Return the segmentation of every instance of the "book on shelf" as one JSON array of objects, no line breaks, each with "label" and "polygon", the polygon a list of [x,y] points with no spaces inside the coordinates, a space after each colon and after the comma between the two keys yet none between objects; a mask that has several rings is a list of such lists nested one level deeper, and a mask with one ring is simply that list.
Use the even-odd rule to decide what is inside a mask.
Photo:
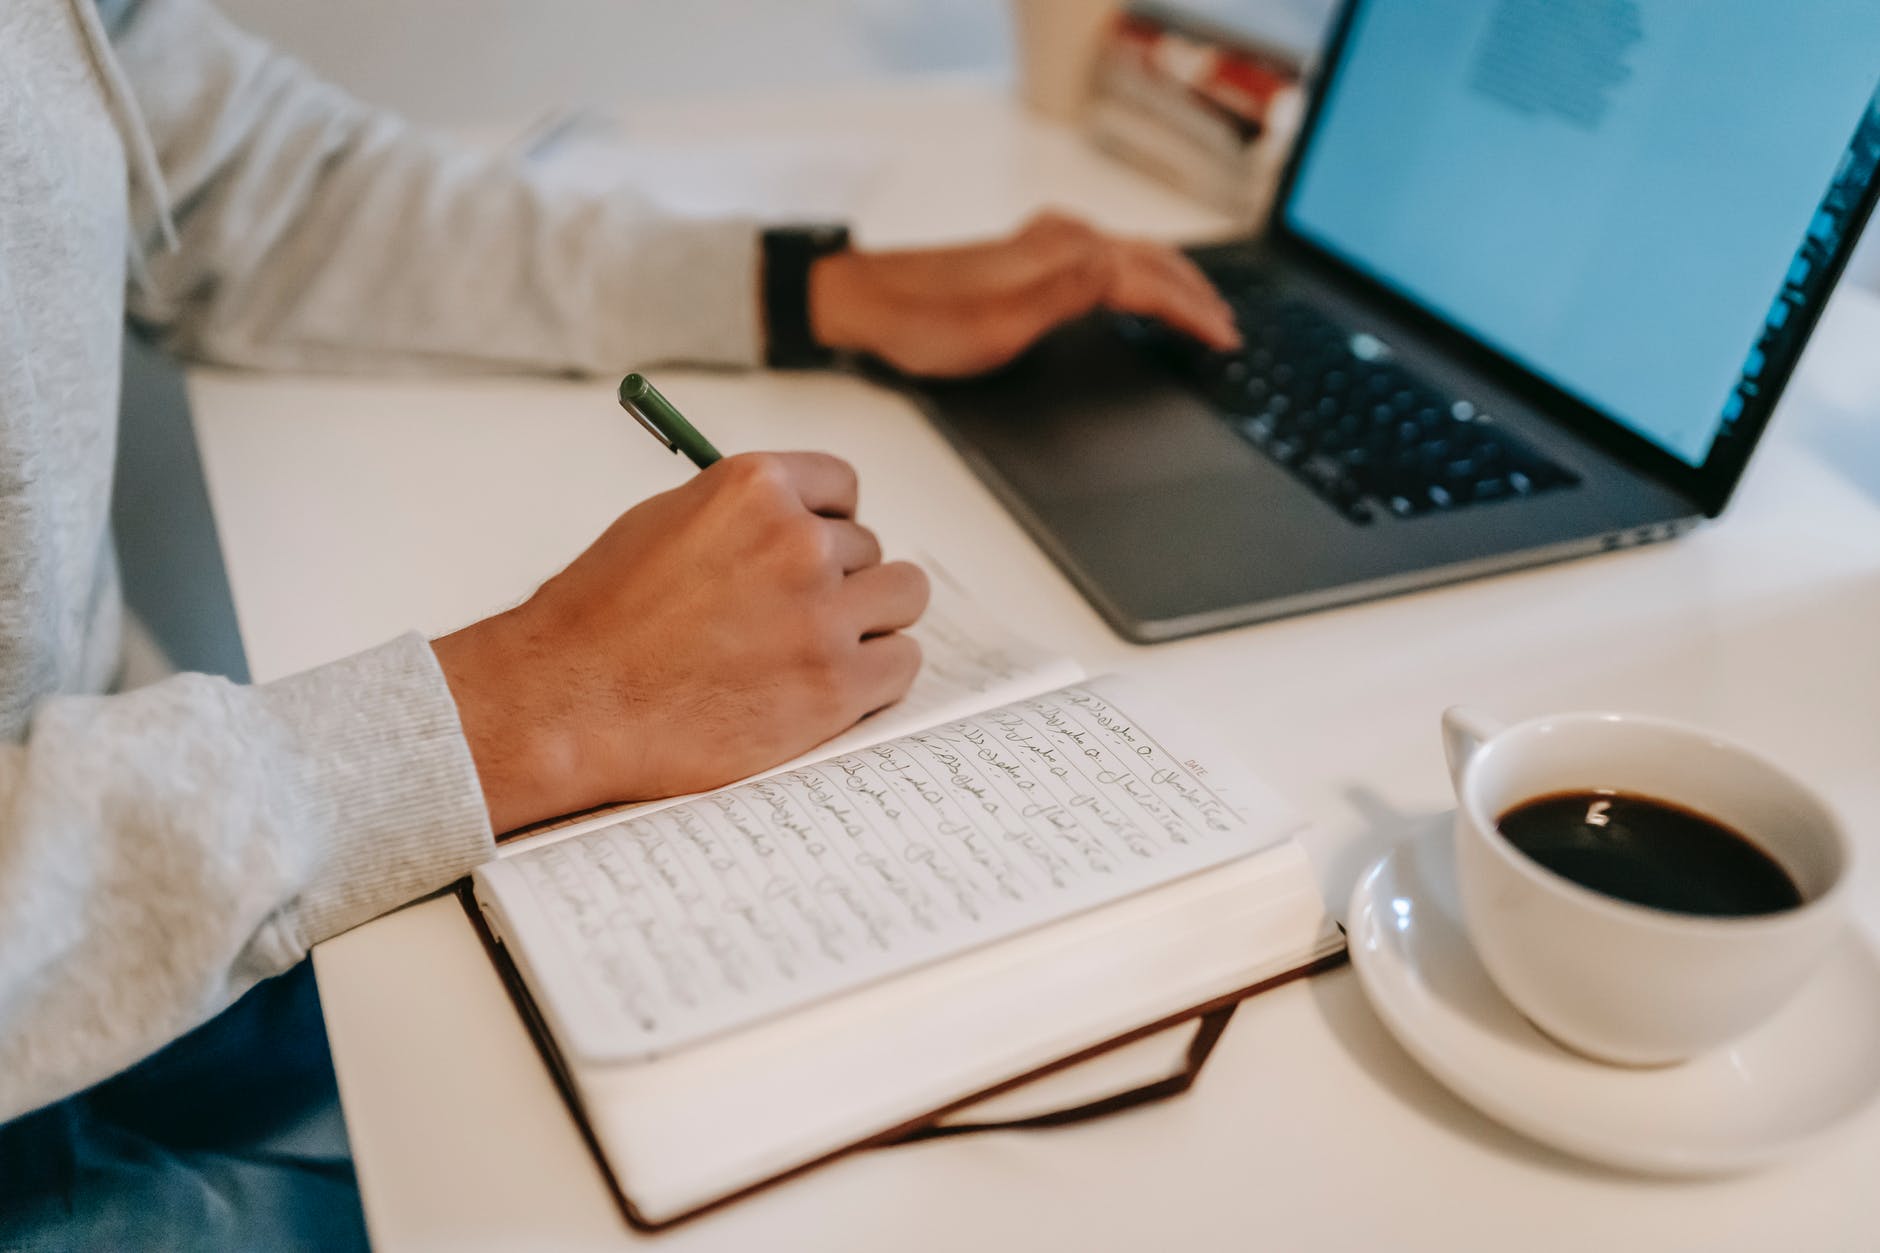
[{"label": "book on shelf", "polygon": [[464,899],[629,1222],[648,1229],[668,1225],[856,1148],[994,1127],[1061,1125],[1186,1089],[1240,998],[1338,959],[1344,949],[1296,836],[1303,822],[1276,794],[1237,765],[1204,728],[1126,678],[1084,678],[1075,663],[1016,639],[939,578],[935,606],[920,627],[927,667],[908,698],[799,762],[706,795],[587,817],[510,843],[473,877]]},{"label": "book on shelf", "polygon": [[1096,144],[1250,226],[1258,221],[1268,208],[1302,111],[1301,67],[1296,55],[1172,6],[1137,2],[1118,14],[1100,45],[1093,71],[1087,126]]}]

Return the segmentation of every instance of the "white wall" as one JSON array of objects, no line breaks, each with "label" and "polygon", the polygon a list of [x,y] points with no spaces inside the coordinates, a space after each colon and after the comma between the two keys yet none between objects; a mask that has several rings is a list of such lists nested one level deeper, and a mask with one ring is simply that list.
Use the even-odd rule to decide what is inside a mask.
[{"label": "white wall", "polygon": [[522,123],[560,105],[609,104],[639,98],[863,81],[903,72],[966,69],[998,74],[1008,73],[1011,57],[1006,0],[221,0],[224,9],[249,29],[265,35],[354,92],[420,120],[461,125]]},{"label": "white wall", "polygon": [[[226,11],[359,94],[422,120],[461,126],[521,126],[554,108],[664,96],[864,81],[906,72],[959,69],[1009,75],[1013,61],[1006,0],[221,0]],[[1256,26],[1279,38],[1303,36],[1322,17],[1331,0],[1184,0],[1192,8]],[[1880,223],[1875,223],[1850,271],[1859,280],[1880,288]]]}]

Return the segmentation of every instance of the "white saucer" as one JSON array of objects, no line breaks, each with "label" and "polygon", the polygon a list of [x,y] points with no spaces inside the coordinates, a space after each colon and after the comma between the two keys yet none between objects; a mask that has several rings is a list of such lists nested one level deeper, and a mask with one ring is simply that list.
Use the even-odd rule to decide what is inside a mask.
[{"label": "white saucer", "polygon": [[1852,928],[1824,966],[1780,1013],[1736,1044],[1674,1067],[1635,1070],[1596,1063],[1564,1049],[1529,1024],[1497,991],[1466,940],[1457,899],[1450,832],[1445,828],[1405,841],[1365,872],[1354,891],[1349,910],[1349,951],[1371,1005],[1404,1048],[1457,1095],[1510,1128],[1566,1153],[1621,1168],[1660,1174],[1703,1175],[1745,1170],[1785,1156],[1862,1109],[1880,1090],[1880,960]]}]

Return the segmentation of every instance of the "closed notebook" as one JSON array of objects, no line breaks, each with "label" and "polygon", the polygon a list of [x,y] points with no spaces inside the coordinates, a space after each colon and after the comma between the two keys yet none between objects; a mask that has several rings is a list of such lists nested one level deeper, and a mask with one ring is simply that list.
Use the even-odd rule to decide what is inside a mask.
[{"label": "closed notebook", "polygon": [[[1055,687],[962,713],[864,744],[847,739],[826,756],[704,796],[544,834],[474,874],[474,908],[572,1108],[631,1222],[660,1227],[857,1146],[927,1131],[949,1110],[980,1117],[1035,1113],[1041,1099],[1089,1098],[1098,1082],[1161,1077],[1163,1092],[1183,1087],[1222,1023],[1214,1019],[1195,1044],[1171,1027],[1332,957],[1343,948],[1295,835],[1300,818],[1184,720],[1128,681],[1110,678]],[[1014,1082],[1057,1070],[1032,1096]],[[1096,1063],[1060,1068],[1131,1040]]]}]

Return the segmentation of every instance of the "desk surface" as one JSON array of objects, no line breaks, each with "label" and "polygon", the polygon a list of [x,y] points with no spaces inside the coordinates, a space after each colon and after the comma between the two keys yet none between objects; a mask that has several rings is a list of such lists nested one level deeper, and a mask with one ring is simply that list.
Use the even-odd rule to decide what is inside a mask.
[{"label": "desk surface", "polygon": [[[838,449],[861,469],[864,516],[893,552],[931,551],[1022,630],[1101,670],[1137,674],[1232,728],[1235,748],[1314,819],[1310,850],[1334,909],[1380,849],[1448,814],[1436,718],[1462,700],[1512,717],[1571,707],[1616,706],[1694,720],[1758,746],[1822,788],[1868,850],[1854,895],[1866,929],[1880,934],[1880,509],[1880,300],[1852,291],[1838,299],[1735,504],[1723,521],[1669,544],[1147,649],[1116,639],[906,403],[851,377],[666,373],[661,384],[728,449],[791,446]],[[859,1156],[658,1238],[667,1249],[1217,1248],[1873,1249],[1880,1223],[1871,1165],[1880,1158],[1880,1110],[1804,1159],[1747,1178],[1689,1183],[1650,1182],[1577,1164],[1505,1132],[1441,1090],[1385,1035],[1347,971],[1281,990],[1243,1007],[1195,1094],[1085,1129],[934,1143]],[[619,510],[685,474],[617,413],[606,381],[283,379],[198,371],[191,384],[198,430],[252,670],[264,681],[415,627],[438,633],[512,602],[583,547]],[[371,1227],[380,1249],[613,1248],[633,1242],[454,901],[412,906],[323,945],[315,957]],[[746,108],[701,105],[638,121],[684,138],[769,134],[910,136],[857,211],[864,238],[910,240],[999,230],[1048,201],[1135,231],[1180,238],[1219,229],[1218,221],[1019,114],[988,88],[943,84]]]}]

